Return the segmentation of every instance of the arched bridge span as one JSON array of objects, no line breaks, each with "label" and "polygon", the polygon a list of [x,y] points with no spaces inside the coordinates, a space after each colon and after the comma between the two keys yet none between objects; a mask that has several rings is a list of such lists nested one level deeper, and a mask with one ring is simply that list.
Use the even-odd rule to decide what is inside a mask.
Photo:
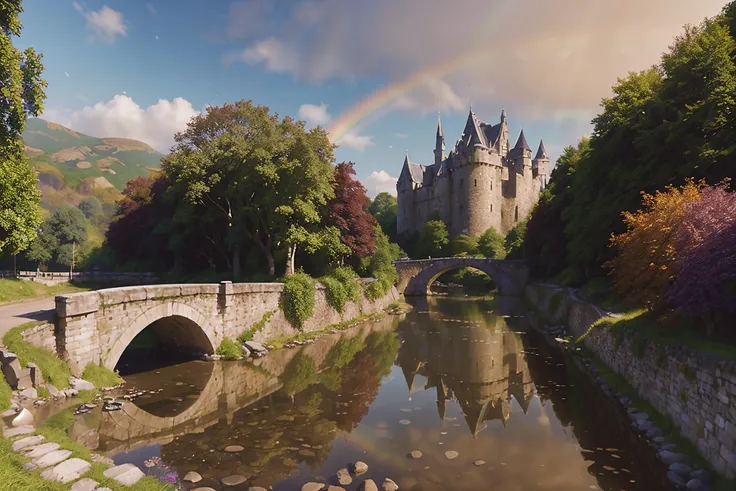
[{"label": "arched bridge span", "polygon": [[415,260],[402,260],[393,262],[399,275],[398,291],[408,296],[429,294],[430,285],[441,275],[449,271],[468,267],[477,269],[489,275],[498,286],[501,295],[522,295],[528,280],[528,270],[523,261],[503,260],[485,258],[463,257],[451,257]]}]

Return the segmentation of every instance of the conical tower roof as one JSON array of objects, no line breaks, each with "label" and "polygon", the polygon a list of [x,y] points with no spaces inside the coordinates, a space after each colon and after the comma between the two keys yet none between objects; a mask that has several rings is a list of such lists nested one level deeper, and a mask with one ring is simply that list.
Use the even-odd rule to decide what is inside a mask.
[{"label": "conical tower roof", "polygon": [[525,137],[523,129],[522,129],[516,143],[514,147],[514,149],[522,149],[531,151],[531,149],[528,144]]},{"label": "conical tower roof", "polygon": [[540,140],[540,142],[538,150],[535,157],[533,158],[536,160],[548,160],[549,158],[546,149],[544,145],[543,140]]}]

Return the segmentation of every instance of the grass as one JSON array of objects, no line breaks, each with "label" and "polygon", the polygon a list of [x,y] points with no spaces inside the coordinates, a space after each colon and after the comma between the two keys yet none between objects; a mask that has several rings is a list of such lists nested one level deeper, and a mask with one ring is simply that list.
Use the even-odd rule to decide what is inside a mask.
[{"label": "grass", "polygon": [[[686,454],[693,464],[693,468],[709,469],[710,467],[703,457],[699,454],[694,445],[680,434],[680,429],[669,416],[663,415],[647,401],[639,396],[638,392],[632,387],[624,377],[614,372],[602,362],[587,348],[582,347],[582,352],[590,358],[598,369],[599,374],[610,388],[619,393],[628,397],[631,401],[633,406],[646,413],[653,424],[662,431],[662,435],[668,443],[676,444],[675,452]],[[711,471],[714,478],[713,491],[727,491],[736,489],[736,480],[728,480]]]},{"label": "grass", "polygon": [[62,389],[69,386],[69,379],[71,372],[67,364],[62,361],[56,354],[28,343],[24,341],[21,334],[23,330],[34,327],[40,323],[36,322],[30,322],[14,328],[8,331],[3,338],[3,342],[8,349],[17,355],[22,366],[25,367],[29,362],[33,362],[37,364],[41,371],[45,381],[52,384],[58,389]]},{"label": "grass", "polygon": [[610,329],[618,346],[625,336],[631,336],[634,348],[643,353],[643,348],[650,344],[654,344],[663,347],[685,347],[690,349],[713,354],[730,359],[736,359],[736,346],[707,339],[698,330],[691,327],[693,320],[681,314],[671,313],[664,316],[658,316],[645,309],[637,309],[624,312],[616,317],[605,317],[593,323],[587,332],[576,341],[581,342],[589,332],[595,329],[605,328]]},{"label": "grass", "polygon": [[236,360],[240,358],[244,355],[243,349],[237,344],[229,338],[224,338],[220,345],[216,350],[216,354],[220,356],[226,360]]},{"label": "grass", "polygon": [[0,412],[3,412],[10,408],[12,396],[12,390],[11,388],[5,379],[4,376],[0,376]]},{"label": "grass", "polygon": [[375,319],[382,317],[385,313],[375,313],[377,314],[364,315],[336,324],[328,326],[318,331],[306,332],[300,332],[291,336],[281,336],[269,340],[267,344],[277,349],[282,348],[285,344],[298,341],[303,342],[321,335],[329,333],[334,329],[337,330],[343,330],[356,324],[364,322],[368,320]]},{"label": "grass", "polygon": [[100,365],[92,363],[89,363],[85,368],[82,378],[92,383],[97,388],[104,388],[117,386],[125,381],[116,373]]},{"label": "grass", "polygon": [[2,278],[0,281],[0,304],[10,302],[26,299],[39,298],[60,294],[81,292],[90,290],[90,286],[80,286],[69,283],[64,283],[53,286],[49,286],[32,281]]},{"label": "grass", "polygon": [[52,483],[41,478],[39,474],[30,472],[23,469],[23,465],[29,460],[12,451],[12,445],[11,441],[0,437],[0,481],[4,489],[16,491],[48,491],[67,490],[70,486],[57,483]]}]

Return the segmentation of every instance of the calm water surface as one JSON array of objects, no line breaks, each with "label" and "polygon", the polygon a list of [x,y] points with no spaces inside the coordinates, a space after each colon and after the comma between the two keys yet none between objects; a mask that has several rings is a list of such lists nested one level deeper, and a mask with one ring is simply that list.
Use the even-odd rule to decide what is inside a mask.
[{"label": "calm water surface", "polygon": [[[389,476],[404,490],[424,491],[433,490],[654,490],[667,489],[654,456],[631,431],[627,420],[574,365],[547,346],[534,332],[527,332],[523,318],[503,318],[491,300],[435,298],[404,317],[390,317],[325,337],[301,348],[275,351],[255,362],[191,362],[126,377],[127,385],[145,391],[163,389],[126,404],[123,411],[105,413],[95,412],[76,418],[71,437],[120,463],[133,462],[151,473],[182,478],[188,471],[197,471],[207,479],[201,484],[224,490],[217,479],[237,474],[248,478],[246,483],[226,489],[237,490],[259,485],[277,490],[298,490],[306,481],[329,481],[337,470],[358,459],[367,463],[370,471],[346,488],[353,491],[367,477],[379,483]],[[228,444],[245,447],[241,452],[224,452]],[[424,455],[415,461],[407,455],[417,449]],[[459,453],[456,459],[447,459],[448,450]]]}]

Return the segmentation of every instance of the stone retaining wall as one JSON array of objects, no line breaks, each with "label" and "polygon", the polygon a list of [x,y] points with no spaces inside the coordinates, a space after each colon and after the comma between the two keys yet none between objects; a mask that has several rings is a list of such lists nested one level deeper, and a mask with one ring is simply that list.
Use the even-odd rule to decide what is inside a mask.
[{"label": "stone retaining wall", "polygon": [[[669,415],[680,428],[682,436],[693,442],[700,453],[718,472],[729,478],[736,478],[736,361],[723,359],[715,355],[683,349],[650,344],[642,347],[626,336],[618,343],[609,329],[592,329],[584,339],[584,345],[612,370],[621,375],[637,390],[638,394],[663,414]],[[605,311],[577,297],[575,291],[553,285],[531,284],[526,287],[526,296],[549,322],[565,324],[569,332],[578,337],[587,332],[596,320],[608,315]]]}]

